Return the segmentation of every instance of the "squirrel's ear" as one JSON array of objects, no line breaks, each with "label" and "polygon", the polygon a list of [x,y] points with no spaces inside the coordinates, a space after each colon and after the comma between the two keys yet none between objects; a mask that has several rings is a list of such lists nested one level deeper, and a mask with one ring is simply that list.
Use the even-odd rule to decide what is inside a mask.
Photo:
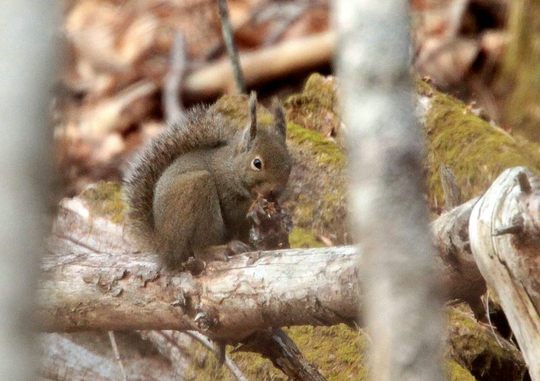
[{"label": "squirrel's ear", "polygon": [[275,127],[280,135],[282,135],[285,140],[286,137],[286,131],[287,127],[286,124],[285,113],[283,107],[277,98],[274,98],[272,107],[275,124]]},{"label": "squirrel's ear", "polygon": [[243,135],[243,140],[242,145],[245,150],[249,150],[254,139],[255,139],[257,132],[257,117],[256,113],[257,105],[257,97],[256,92],[252,91],[250,95],[249,101],[248,112],[248,124],[245,129]]}]

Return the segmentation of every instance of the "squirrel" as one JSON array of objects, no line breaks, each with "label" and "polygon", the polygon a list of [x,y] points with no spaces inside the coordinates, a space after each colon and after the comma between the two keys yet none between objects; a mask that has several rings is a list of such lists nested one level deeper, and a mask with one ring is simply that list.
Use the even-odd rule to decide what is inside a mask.
[{"label": "squirrel", "polygon": [[257,96],[253,91],[248,102],[248,124],[242,131],[225,119],[222,114],[208,107],[197,106],[188,112],[182,121],[169,126],[149,144],[133,162],[124,182],[124,192],[128,207],[128,216],[135,238],[142,247],[157,252],[168,269],[182,269],[191,257],[203,261],[220,259],[226,261],[227,255],[247,251],[249,247],[249,224],[246,215],[251,204],[259,197],[275,200],[286,187],[292,165],[286,142],[286,124],[284,110],[278,102],[274,102],[273,111],[274,122],[270,125],[257,123]]}]

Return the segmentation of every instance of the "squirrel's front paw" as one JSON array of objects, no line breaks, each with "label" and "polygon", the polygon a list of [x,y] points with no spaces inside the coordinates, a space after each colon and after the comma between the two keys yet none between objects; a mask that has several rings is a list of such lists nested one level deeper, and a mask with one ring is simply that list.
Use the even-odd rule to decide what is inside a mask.
[{"label": "squirrel's front paw", "polygon": [[231,240],[227,245],[227,254],[230,256],[239,254],[251,251],[253,251],[253,248],[249,245],[239,240]]}]

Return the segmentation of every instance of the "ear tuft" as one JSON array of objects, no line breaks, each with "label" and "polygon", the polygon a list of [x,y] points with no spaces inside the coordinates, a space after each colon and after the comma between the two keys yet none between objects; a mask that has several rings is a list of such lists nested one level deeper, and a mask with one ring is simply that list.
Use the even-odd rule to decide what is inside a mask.
[{"label": "ear tuft", "polygon": [[257,107],[257,96],[255,91],[251,91],[249,101],[249,127],[248,125],[249,131],[249,138],[251,142],[256,137],[257,129],[257,113],[256,115]]},{"label": "ear tuft", "polygon": [[241,142],[239,147],[241,151],[248,151],[251,147],[254,140],[257,134],[257,116],[256,112],[257,106],[257,95],[253,90],[250,95],[248,106],[248,122],[246,127],[243,132]]},{"label": "ear tuft", "polygon": [[273,115],[274,117],[275,127],[279,134],[283,136],[284,140],[286,137],[286,122],[285,113],[282,105],[278,99],[274,98],[272,106]]}]

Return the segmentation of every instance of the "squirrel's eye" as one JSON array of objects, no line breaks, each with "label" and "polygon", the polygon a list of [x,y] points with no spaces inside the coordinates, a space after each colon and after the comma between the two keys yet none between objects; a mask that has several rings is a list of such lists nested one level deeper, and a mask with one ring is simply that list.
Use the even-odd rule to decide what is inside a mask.
[{"label": "squirrel's eye", "polygon": [[253,169],[258,171],[262,169],[262,160],[259,158],[255,158],[251,163],[252,170]]}]

